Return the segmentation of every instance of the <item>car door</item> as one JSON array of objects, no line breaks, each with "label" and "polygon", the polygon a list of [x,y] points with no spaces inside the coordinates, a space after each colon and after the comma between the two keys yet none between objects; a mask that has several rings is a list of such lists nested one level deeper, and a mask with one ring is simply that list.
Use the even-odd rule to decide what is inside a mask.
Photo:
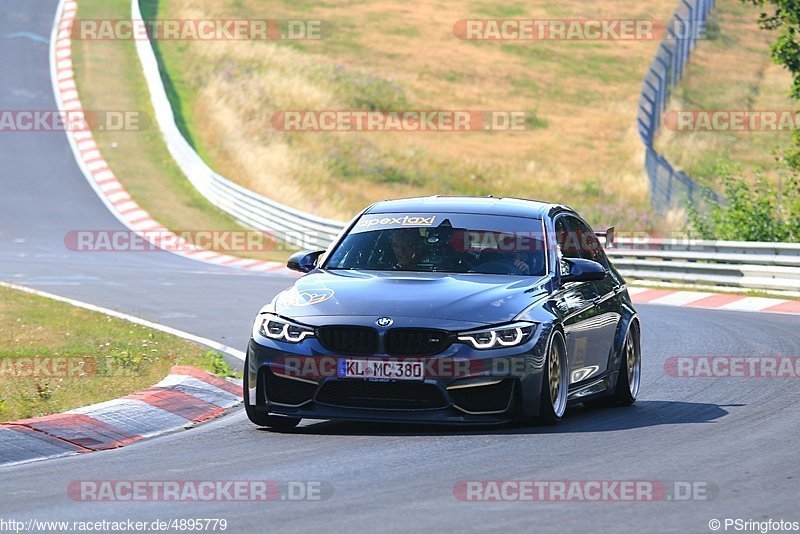
[{"label": "car door", "polygon": [[[594,327],[596,320],[597,309],[593,301],[598,296],[596,286],[591,282],[566,282],[554,296],[554,302],[562,317],[570,365],[570,383],[581,381],[583,376],[593,374],[591,366],[597,364],[593,353],[597,350]],[[555,230],[557,245],[558,264],[562,274],[568,272],[564,259],[584,258],[572,221],[575,217],[565,214],[555,218]]]},{"label": "car door", "polygon": [[609,270],[610,264],[594,232],[585,222],[578,218],[570,216],[569,221],[572,228],[577,234],[579,238],[581,256],[585,259],[591,260],[601,264],[606,268],[607,274],[605,279],[591,283],[594,287],[593,308],[590,314],[591,319],[588,325],[589,346],[584,363],[586,369],[577,372],[575,378],[582,380],[603,372],[607,369],[616,335],[618,324],[621,316],[618,309],[617,295],[620,288],[620,284]]}]

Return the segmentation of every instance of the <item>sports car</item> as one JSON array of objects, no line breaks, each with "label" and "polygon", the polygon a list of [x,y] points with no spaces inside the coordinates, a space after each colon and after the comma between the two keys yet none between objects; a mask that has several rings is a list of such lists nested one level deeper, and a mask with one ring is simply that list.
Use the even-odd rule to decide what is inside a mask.
[{"label": "sports car", "polygon": [[256,425],[290,430],[304,418],[427,423],[493,424],[514,421],[553,424],[562,418],[569,403],[631,405],[638,395],[641,374],[640,323],[623,279],[608,258],[598,236],[611,246],[613,229],[596,234],[578,214],[566,206],[515,198],[436,197],[382,201],[370,206],[353,219],[327,250],[298,252],[288,260],[288,268],[305,274],[260,310],[253,325],[246,358],[243,386],[246,414]]}]

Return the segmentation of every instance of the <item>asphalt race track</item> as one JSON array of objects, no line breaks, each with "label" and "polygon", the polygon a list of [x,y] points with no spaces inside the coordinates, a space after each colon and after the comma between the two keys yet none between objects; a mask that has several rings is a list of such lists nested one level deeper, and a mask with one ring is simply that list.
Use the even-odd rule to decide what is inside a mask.
[{"label": "asphalt race track", "polygon": [[[62,521],[197,518],[225,518],[231,532],[382,530],[399,532],[427,529],[477,531],[514,528],[535,532],[709,532],[709,519],[800,520],[800,463],[797,452],[800,394],[795,378],[688,379],[668,376],[663,363],[669,356],[800,356],[799,317],[676,308],[641,305],[644,368],[640,399],[633,408],[571,410],[560,425],[550,428],[511,427],[461,429],[306,421],[293,433],[259,430],[248,422],[242,410],[195,429],[137,443],[121,449],[0,469],[0,517]],[[96,197],[76,165],[64,134],[54,133],[0,133],[0,279],[111,308],[244,349],[253,316],[260,306],[293,278],[284,274],[257,274],[201,264],[166,253],[74,253],[64,248],[64,234],[71,229],[124,229]],[[79,480],[234,480],[322,481],[334,490],[322,501],[254,503],[75,502],[66,492],[70,481]],[[47,42],[56,6],[56,0],[0,0],[0,109],[55,109],[49,75]],[[654,502],[462,502],[454,496],[454,485],[463,480],[635,480],[706,483],[707,499]]]},{"label": "asphalt race track", "polygon": [[[106,210],[79,170],[64,134],[59,132],[6,133],[0,139],[0,171],[2,178],[0,241],[0,278],[132,314],[188,331],[205,330],[204,336],[244,349],[250,330],[249,323],[265,300],[292,280],[288,275],[250,276],[243,271],[212,266],[161,252],[102,253],[70,252],[64,245],[65,234],[71,230],[126,230],[124,226]],[[57,2],[0,0],[0,64],[5,66],[0,73],[0,109],[56,109],[48,67],[48,44],[34,38],[39,35],[48,41]],[[200,317],[204,317],[204,326],[198,329]]]}]

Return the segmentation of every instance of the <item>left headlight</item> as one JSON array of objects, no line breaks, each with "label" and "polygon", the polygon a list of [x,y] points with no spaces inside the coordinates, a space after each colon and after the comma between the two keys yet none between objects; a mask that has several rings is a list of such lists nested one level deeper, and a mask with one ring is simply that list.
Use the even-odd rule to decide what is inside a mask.
[{"label": "left headlight", "polygon": [[279,316],[269,313],[259,314],[256,320],[254,327],[254,331],[264,337],[281,341],[292,343],[297,343],[309,337],[314,337],[314,329],[310,327],[293,322]]},{"label": "left headlight", "polygon": [[521,321],[516,323],[483,329],[458,333],[458,341],[470,343],[474,348],[482,350],[485,349],[506,348],[520,345],[526,342],[530,337],[536,327],[535,323]]}]

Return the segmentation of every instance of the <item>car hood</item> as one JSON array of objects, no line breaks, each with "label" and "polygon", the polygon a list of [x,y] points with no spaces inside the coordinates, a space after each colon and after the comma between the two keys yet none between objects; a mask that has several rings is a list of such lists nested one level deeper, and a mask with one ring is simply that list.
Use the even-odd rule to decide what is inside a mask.
[{"label": "car hood", "polygon": [[288,317],[302,318],[342,316],[409,317],[487,324],[508,322],[545,294],[543,278],[528,278],[483,274],[409,273],[371,271],[315,271],[296,281],[294,286],[279,294],[273,302],[275,312]]}]

